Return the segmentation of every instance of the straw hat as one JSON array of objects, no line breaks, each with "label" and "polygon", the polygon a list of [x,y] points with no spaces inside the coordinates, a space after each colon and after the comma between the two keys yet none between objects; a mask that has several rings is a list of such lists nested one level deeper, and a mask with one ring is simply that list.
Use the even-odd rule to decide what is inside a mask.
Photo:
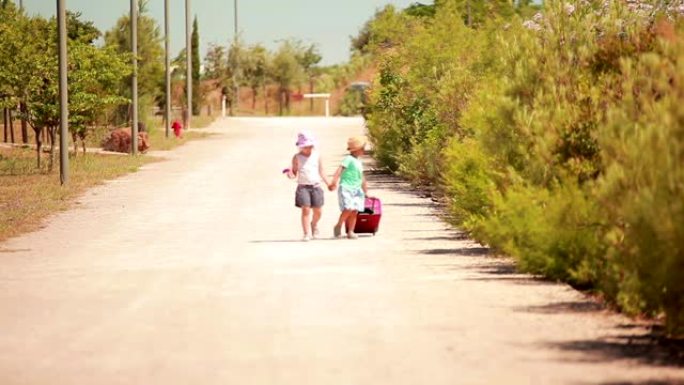
[{"label": "straw hat", "polygon": [[355,136],[357,137],[352,137],[348,139],[347,145],[347,149],[350,151],[354,151],[363,149],[365,146],[367,141],[366,137],[362,136]]}]

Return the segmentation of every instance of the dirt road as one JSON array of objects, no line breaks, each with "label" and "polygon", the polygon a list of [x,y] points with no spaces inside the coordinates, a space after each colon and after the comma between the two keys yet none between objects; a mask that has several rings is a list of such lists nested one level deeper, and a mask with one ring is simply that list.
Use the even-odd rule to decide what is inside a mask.
[{"label": "dirt road", "polygon": [[[507,263],[485,256],[482,246],[466,240],[435,217],[431,201],[412,195],[400,181],[386,177],[374,177],[370,190],[386,202],[381,232],[376,238],[299,242],[298,214],[293,207],[294,185],[280,174],[294,152],[295,133],[302,127],[316,132],[330,171],[343,155],[346,136],[363,132],[360,119],[294,119],[229,119],[214,124],[215,138],[189,144],[169,155],[170,160],[146,166],[143,171],[96,188],[81,198],[76,208],[52,218],[44,229],[0,245],[0,384],[320,384],[664,384],[684,380],[681,362],[670,358],[666,349],[650,344],[645,330],[628,319],[601,309],[567,286],[539,281],[515,273]],[[329,193],[322,226],[329,237],[337,211],[336,197]]]}]

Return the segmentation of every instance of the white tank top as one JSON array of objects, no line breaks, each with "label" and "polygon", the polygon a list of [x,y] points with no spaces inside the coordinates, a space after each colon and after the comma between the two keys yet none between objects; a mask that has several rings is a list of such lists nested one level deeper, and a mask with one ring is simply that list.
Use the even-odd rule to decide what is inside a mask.
[{"label": "white tank top", "polygon": [[317,151],[313,151],[309,157],[304,156],[298,153],[296,157],[298,164],[298,184],[303,185],[318,185],[321,183],[321,179],[319,171],[320,157]]}]

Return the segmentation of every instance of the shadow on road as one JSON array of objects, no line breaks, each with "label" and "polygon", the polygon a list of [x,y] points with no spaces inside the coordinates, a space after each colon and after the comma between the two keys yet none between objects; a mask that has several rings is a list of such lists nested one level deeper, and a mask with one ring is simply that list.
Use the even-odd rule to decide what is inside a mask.
[{"label": "shadow on road", "polygon": [[[684,367],[684,341],[664,338],[659,330],[655,329],[652,331],[648,331],[640,335],[621,335],[595,339],[553,343],[548,343],[544,345],[549,348],[566,351],[580,352],[584,355],[577,361],[586,362],[629,360],[635,360],[643,364],[667,367]],[[615,384],[623,384],[619,382]]]},{"label": "shadow on road", "polygon": [[[248,242],[254,244],[284,243],[312,243],[328,241],[347,242],[352,242],[345,237],[338,238],[330,237],[320,238],[306,242],[305,242],[300,239],[285,239],[263,240],[254,240]],[[368,238],[372,238],[373,236],[369,234],[358,234],[359,239]]]},{"label": "shadow on road", "polygon": [[485,256],[489,254],[489,248],[483,247],[474,247],[470,248],[460,248],[430,249],[421,251],[422,254],[431,255],[443,255],[466,256]]},{"label": "shadow on road", "polygon": [[[385,203],[384,206],[387,207],[434,207],[434,205],[429,203]],[[432,217],[436,217],[436,215],[427,215]],[[410,215],[413,216],[417,216],[419,215],[413,214]]]},{"label": "shadow on road", "polygon": [[584,313],[599,312],[607,309],[606,307],[600,303],[589,300],[585,300],[581,301],[571,301],[551,303],[545,305],[521,307],[515,308],[516,311],[540,314],[549,314],[572,313]]},{"label": "shadow on road", "polygon": [[[256,244],[282,243],[307,243],[299,239],[281,239],[277,240],[255,240],[249,241],[249,243]],[[327,238],[317,238],[319,239],[309,241],[311,242],[334,241],[343,241],[347,239]]]},{"label": "shadow on road", "polygon": [[[595,385],[684,385],[684,381],[672,380],[648,380],[646,381],[639,381],[631,382],[633,381],[611,382],[603,382]],[[590,385],[588,382],[586,385]]]},{"label": "shadow on road", "polygon": [[408,241],[456,241],[467,240],[468,238],[466,234],[464,233],[459,233],[453,236],[440,236],[426,237],[408,238],[404,240]]},{"label": "shadow on road", "polygon": [[[657,332],[646,328],[642,325],[626,323],[617,327],[617,336],[606,336],[602,338],[573,341],[553,342],[542,342],[544,348],[579,353],[576,361],[591,363],[624,360],[659,367],[684,367],[684,341],[674,341],[663,338]],[[455,242],[469,239],[465,233],[457,232],[453,235],[436,234],[432,236],[428,231],[443,232],[443,228],[433,230],[404,230],[404,241],[429,242],[434,241],[439,247],[417,251],[422,255],[431,256],[453,256],[453,263],[446,263],[442,259],[439,264],[429,265],[437,269],[450,270],[469,270],[473,273],[462,279],[476,281],[494,281],[525,285],[540,285],[557,286],[557,282],[520,272],[512,260],[501,258],[486,258],[492,255],[488,247],[461,247]],[[591,298],[571,301],[552,302],[534,306],[516,307],[512,311],[535,314],[586,314],[602,312],[608,310],[603,304]],[[423,199],[417,202],[403,203],[384,203],[389,208],[415,207],[440,208],[439,204],[434,202],[417,190],[407,192],[409,184],[385,172],[379,170],[368,174],[369,181],[373,183],[375,188],[395,191]],[[655,378],[649,381],[627,382],[605,382],[600,385],[658,385],[673,384],[684,385],[684,382],[675,382]],[[438,217],[439,213],[407,213],[407,220],[415,221],[424,216]],[[469,259],[468,263],[463,263],[465,259]]]}]

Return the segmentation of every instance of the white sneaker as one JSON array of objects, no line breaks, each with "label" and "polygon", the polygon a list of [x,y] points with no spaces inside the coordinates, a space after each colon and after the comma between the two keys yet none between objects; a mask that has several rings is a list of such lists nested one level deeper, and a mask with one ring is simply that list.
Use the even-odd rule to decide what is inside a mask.
[{"label": "white sneaker", "polygon": [[309,242],[311,239],[311,237],[307,234],[305,234],[302,239],[303,242]]},{"label": "white sneaker", "polygon": [[320,235],[320,230],[319,232],[318,228],[315,228],[312,233],[313,233],[312,235],[312,239],[318,239]]}]

